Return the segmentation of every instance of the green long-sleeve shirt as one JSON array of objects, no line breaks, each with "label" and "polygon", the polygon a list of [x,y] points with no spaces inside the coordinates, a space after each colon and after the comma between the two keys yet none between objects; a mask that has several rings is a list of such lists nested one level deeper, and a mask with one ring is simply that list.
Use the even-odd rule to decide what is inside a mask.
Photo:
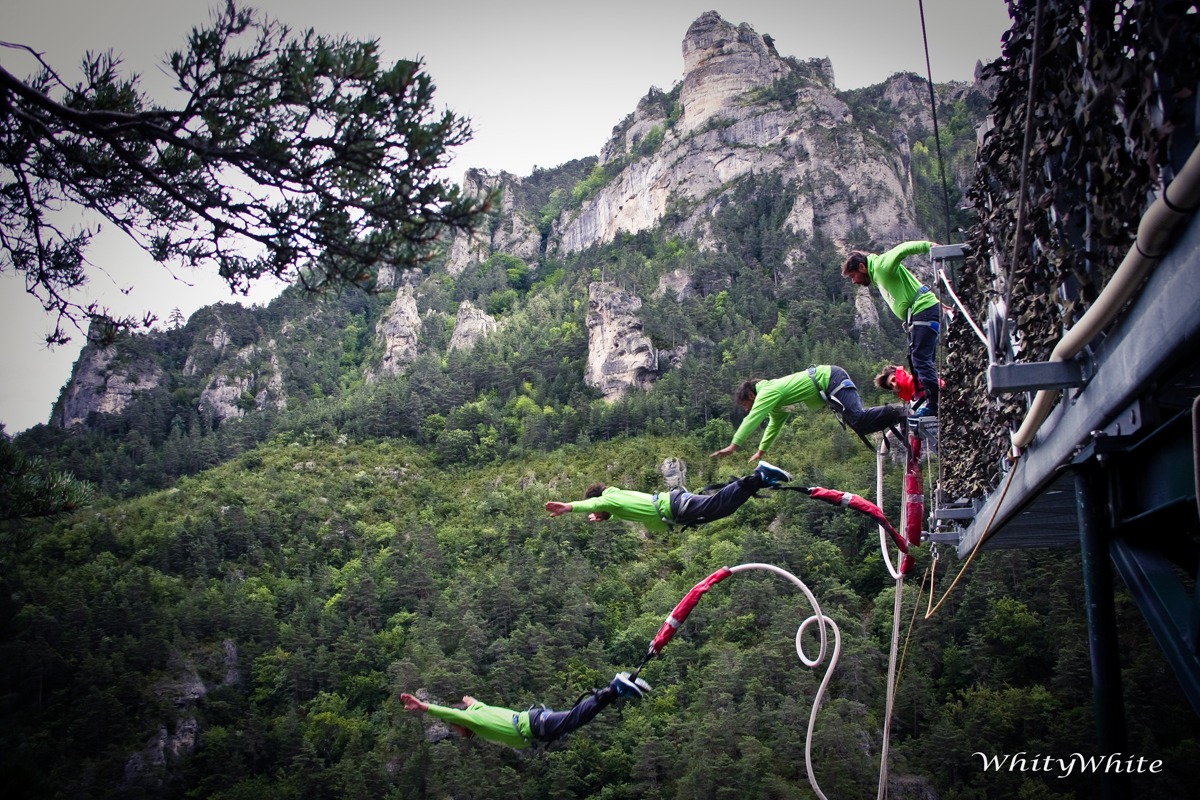
[{"label": "green long-sleeve shirt", "polygon": [[428,705],[427,713],[448,723],[468,728],[481,738],[519,749],[531,746],[533,740],[528,711],[517,712],[507,708],[491,706],[477,702],[465,709],[458,709],[432,704]]},{"label": "green long-sleeve shirt", "polygon": [[910,308],[914,314],[938,303],[936,296],[931,292],[920,293],[921,283],[902,263],[903,259],[911,255],[928,253],[933,243],[926,241],[910,241],[898,245],[885,253],[867,255],[868,272],[872,283],[878,287],[884,300],[899,319],[907,321]]},{"label": "green long-sleeve shirt", "polygon": [[664,492],[657,495],[611,487],[606,487],[599,497],[575,501],[570,504],[572,513],[607,512],[619,519],[640,523],[651,531],[666,531],[673,518],[671,514],[669,493]]},{"label": "green long-sleeve shirt", "polygon": [[789,415],[789,407],[798,404],[815,409],[823,408],[824,404],[819,392],[827,392],[831,373],[831,365],[820,365],[815,368],[814,378],[810,378],[807,370],[779,378],[759,381],[756,387],[756,396],[751,408],[733,436],[732,442],[741,448],[765,418],[768,422],[759,445],[759,450],[767,451],[779,435]]}]

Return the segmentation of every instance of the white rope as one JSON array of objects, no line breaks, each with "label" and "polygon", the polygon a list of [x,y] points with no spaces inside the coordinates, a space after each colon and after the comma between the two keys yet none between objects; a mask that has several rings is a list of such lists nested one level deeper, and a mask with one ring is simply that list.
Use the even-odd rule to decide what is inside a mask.
[{"label": "white rope", "polygon": [[989,355],[989,361],[993,359],[992,347],[987,337],[975,322],[966,308],[955,292],[945,271],[944,268],[938,268],[938,274],[951,297],[966,321],[974,331],[983,344]]},{"label": "white rope", "polygon": [[[841,649],[840,630],[833,619],[823,614],[811,590],[795,575],[774,565],[762,563],[747,563],[730,568],[731,574],[756,569],[767,570],[788,579],[805,594],[814,613],[803,621],[797,630],[795,640],[796,652],[801,662],[810,668],[820,665],[825,659],[828,647],[826,625],[833,630],[834,645],[827,669],[815,695],[806,734],[805,757],[807,772],[810,784],[820,800],[829,800],[818,785],[813,769],[811,749],[816,718],[821,702],[839,658]],[[802,640],[805,632],[813,624],[819,625],[820,648],[816,658],[809,658],[804,651]]]},{"label": "white rope", "polygon": [[[879,528],[880,543],[885,565],[895,582],[896,590],[893,617],[893,628],[890,648],[884,724],[882,737],[880,771],[877,800],[885,798],[888,775],[888,756],[890,741],[890,730],[894,706],[900,610],[902,605],[903,575],[893,564],[887,545],[887,533],[881,524]],[[880,445],[877,454],[876,504],[883,509],[883,473],[886,438]],[[901,509],[900,531],[907,532],[908,502],[903,502]]]},{"label": "white rope", "polygon": [[878,789],[877,800],[883,800],[886,794],[888,775],[888,756],[890,740],[890,731],[894,707],[896,688],[896,677],[899,624],[903,592],[903,577],[896,579],[892,638],[889,659],[884,723],[881,748],[880,775]]},{"label": "white rope", "polygon": [[[882,510],[883,506],[883,484],[884,456],[887,451],[886,434],[881,441],[877,451],[876,505]],[[878,528],[880,547],[884,563],[893,580],[900,580],[902,576],[899,570],[893,562],[887,546],[888,534],[884,526],[880,524]],[[902,517],[900,531],[905,530]]]}]

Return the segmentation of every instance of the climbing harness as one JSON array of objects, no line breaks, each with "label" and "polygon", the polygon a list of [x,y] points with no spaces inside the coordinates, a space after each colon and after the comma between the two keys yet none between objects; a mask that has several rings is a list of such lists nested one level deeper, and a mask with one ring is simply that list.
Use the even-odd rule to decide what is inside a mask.
[{"label": "climbing harness", "polygon": [[661,512],[659,505],[659,493],[655,492],[652,496],[651,502],[659,516],[660,520],[670,528],[675,525],[675,521],[669,518]]},{"label": "climbing harness", "polygon": [[904,322],[904,328],[906,332],[912,327],[931,327],[935,333],[939,332],[940,325],[937,321],[931,320],[920,320],[914,321],[912,318],[914,314],[913,305],[918,296],[931,292],[931,286],[924,284],[919,287],[916,293],[906,312],[906,318]]},{"label": "climbing harness", "polygon": [[[821,389],[816,378],[816,366],[810,366],[807,370],[808,376],[822,399],[830,409],[844,430],[848,428],[843,418],[845,406],[837,397],[838,393],[847,388],[856,389],[855,385],[851,379],[847,377],[836,387],[827,392]],[[869,449],[874,449],[865,435],[855,430],[854,432]]]},{"label": "climbing harness", "polygon": [[819,395],[827,404],[835,408],[844,410],[845,406],[836,396],[838,393],[847,388],[857,389],[855,385],[849,378],[844,379],[837,387],[827,392],[821,389],[816,378],[817,366],[810,366],[807,370],[808,375]]}]

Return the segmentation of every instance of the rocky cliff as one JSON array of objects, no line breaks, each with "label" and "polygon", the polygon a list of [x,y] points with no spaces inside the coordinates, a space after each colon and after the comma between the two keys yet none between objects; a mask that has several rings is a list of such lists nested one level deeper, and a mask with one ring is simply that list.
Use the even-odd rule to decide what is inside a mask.
[{"label": "rocky cliff", "polygon": [[368,374],[368,379],[373,380],[380,376],[399,375],[418,353],[420,325],[420,317],[412,287],[405,285],[398,290],[394,300],[376,326],[376,337],[383,353],[382,359],[377,369],[372,369]]},{"label": "rocky cliff", "polygon": [[[839,94],[828,58],[805,61],[780,56],[774,41],[745,24],[736,26],[710,11],[691,24],[682,43],[684,79],[670,94],[652,88],[628,118],[616,127],[600,158],[609,179],[593,196],[562,210],[543,246],[548,255],[561,256],[662,224],[670,207],[678,219],[670,223],[680,235],[697,236],[712,249],[721,245],[705,236],[707,220],[737,179],[750,174],[777,173],[812,189],[799,195],[788,224],[795,233],[811,235],[817,228],[835,242],[842,242],[854,228],[862,228],[879,241],[903,240],[920,235],[914,218],[910,144],[916,132],[927,133],[932,125],[927,86],[913,75],[896,75],[887,82],[881,101],[899,117],[895,129],[865,131]],[[471,258],[483,259],[498,248],[530,259],[537,241],[535,220],[539,210],[506,202],[490,244],[477,240],[474,249],[455,241],[453,263],[458,270]],[[510,196],[521,179],[475,171],[470,178],[474,189],[507,188]],[[949,93],[972,92],[970,86],[950,86]]]},{"label": "rocky cliff", "polygon": [[496,330],[498,325],[496,319],[476,307],[468,301],[464,300],[460,305],[456,317],[453,333],[448,347],[449,351],[469,348],[492,332]]},{"label": "rocky cliff", "polygon": [[747,23],[734,27],[714,11],[703,13],[689,28],[682,44],[685,77],[683,81],[681,99],[683,111],[679,127],[682,136],[693,132],[712,119],[738,106],[740,98],[753,89],[766,88],[789,73],[790,68],[779,56],[772,43],[758,34]]},{"label": "rocky cliff", "polygon": [[[556,206],[521,205],[525,179],[475,170],[467,175],[473,190],[500,189],[505,199],[492,231],[486,236],[454,241],[448,266],[453,275],[497,252],[513,253],[528,262],[565,257],[622,236],[666,227],[668,233],[697,241],[702,250],[720,252],[725,246],[712,231],[712,217],[730,198],[741,178],[771,174],[800,187],[785,224],[801,246],[818,235],[842,248],[850,239],[889,243],[925,236],[916,223],[912,144],[933,131],[927,84],[916,76],[899,74],[882,84],[876,103],[889,113],[869,120],[857,120],[844,94],[837,90],[829,59],[801,60],[779,55],[775,41],[745,24],[735,25],[708,11],[689,27],[682,43],[684,80],[668,93],[653,87],[627,118],[615,127],[588,182],[603,184],[576,202],[566,202],[542,237],[537,222]],[[635,327],[619,333],[616,318],[592,329],[594,349],[589,351],[589,382],[614,398],[638,383],[620,384],[633,374],[611,362],[613,341],[639,335]],[[659,278],[658,293],[670,291],[682,300],[692,292],[689,270],[683,267]],[[880,318],[870,296],[857,302],[856,329],[878,326]],[[939,89],[949,101],[984,92],[983,86],[953,84]],[[784,258],[785,267],[804,261],[799,248]],[[637,382],[653,381],[653,370],[642,366]],[[636,314],[623,317],[636,326]]]},{"label": "rocky cliff", "polygon": [[584,379],[588,385],[599,390],[607,400],[618,399],[631,389],[649,389],[658,374],[658,355],[649,338],[642,334],[642,324],[637,315],[642,303],[638,297],[610,284],[594,282],[589,285],[589,305],[587,317],[588,339],[588,355]]},{"label": "rocky cliff", "polygon": [[222,362],[200,394],[198,409],[213,419],[221,421],[252,411],[283,408],[286,404],[282,373],[275,340],[270,340],[261,346],[256,344],[240,349],[232,358]]},{"label": "rocky cliff", "polygon": [[493,175],[485,170],[469,169],[464,175],[463,192],[472,195],[482,195],[497,189],[501,190],[500,203],[497,215],[499,223],[490,229],[455,236],[451,243],[446,265],[447,272],[457,278],[471,262],[485,261],[493,252],[502,252],[532,263],[538,260],[541,249],[541,234],[530,218],[530,214],[519,210],[517,199],[523,179],[506,172]]},{"label": "rocky cliff", "polygon": [[[469,347],[498,329],[530,284],[521,278],[628,235],[650,232],[683,241],[704,254],[724,255],[729,237],[716,226],[722,211],[746,200],[737,193],[750,181],[770,176],[789,189],[782,235],[787,250],[772,268],[775,285],[803,285],[809,245],[818,239],[841,251],[851,242],[885,244],[926,235],[917,225],[913,146],[932,134],[927,85],[915,75],[897,75],[864,95],[837,91],[829,59],[802,60],[780,54],[776,40],[708,11],[689,26],[682,41],[683,80],[667,92],[653,87],[615,128],[600,153],[527,176],[468,169],[463,188],[470,193],[498,192],[499,202],[487,228],[451,239],[432,273],[381,271],[375,286],[391,303],[362,322],[374,330],[336,340],[326,332],[303,353],[289,349],[290,329],[300,333],[308,324],[300,317],[263,327],[249,310],[225,304],[198,312],[182,373],[199,409],[218,420],[261,409],[284,407],[289,393],[327,393],[306,364],[317,352],[351,343],[360,353],[354,361],[366,383],[405,373],[422,354],[442,355]],[[732,287],[732,273],[713,270],[698,276],[692,263],[684,260],[653,276],[651,284],[635,291],[593,281],[589,289],[586,382],[609,400],[652,385],[660,371],[677,367],[689,356],[689,342],[658,353],[642,329],[641,302],[670,296],[682,304]],[[180,368],[142,348],[138,356],[120,346],[110,350],[86,349],[52,419],[63,427],[83,423],[94,413],[120,413],[145,391],[181,391],[164,385],[164,373]],[[880,325],[877,302],[862,292],[855,300],[854,327],[859,331]],[[979,84],[939,86],[943,99],[963,99],[985,91]],[[309,311],[307,320],[328,312]]]},{"label": "rocky cliff", "polygon": [[51,421],[64,428],[87,423],[91,414],[118,414],[125,410],[140,394],[156,388],[164,381],[164,371],[152,360],[127,353],[115,345],[102,347],[89,344],[85,347],[76,363],[71,380],[64,390]]}]

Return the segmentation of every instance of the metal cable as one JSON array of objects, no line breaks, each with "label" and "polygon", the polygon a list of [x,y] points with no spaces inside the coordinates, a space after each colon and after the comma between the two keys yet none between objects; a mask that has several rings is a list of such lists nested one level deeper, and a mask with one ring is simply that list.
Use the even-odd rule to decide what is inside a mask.
[{"label": "metal cable", "polygon": [[934,134],[945,207],[946,223],[946,234],[945,243],[949,243],[952,239],[951,226],[951,212],[945,170],[945,162],[942,153],[936,105],[936,96],[932,76],[923,5],[923,0],[919,0],[920,15],[930,97]]}]

